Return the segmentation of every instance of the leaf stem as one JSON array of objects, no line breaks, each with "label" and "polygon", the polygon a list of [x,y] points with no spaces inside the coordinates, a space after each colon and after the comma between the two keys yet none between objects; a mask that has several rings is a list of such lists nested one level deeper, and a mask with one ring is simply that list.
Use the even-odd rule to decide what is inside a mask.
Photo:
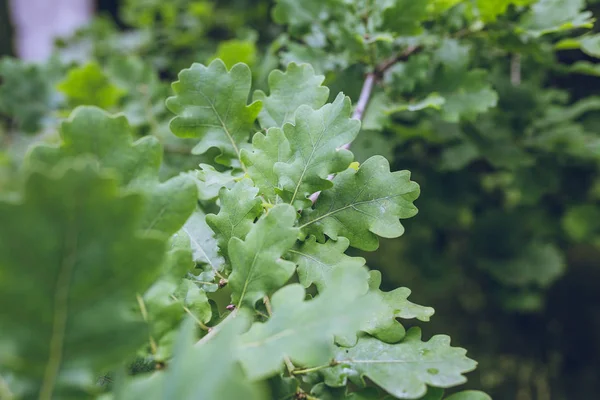
[{"label": "leaf stem", "polygon": [[263,298],[263,302],[265,305],[267,312],[270,318],[272,315],[272,309],[269,297],[265,295]]},{"label": "leaf stem", "polygon": [[336,366],[338,362],[334,360],[331,360],[333,361],[327,364],[315,367],[303,369],[296,369],[292,371],[292,374],[297,375],[301,374],[305,374],[318,371],[324,369]]},{"label": "leaf stem", "polygon": [[[136,298],[144,321],[148,323],[148,315],[144,300],[143,299],[139,294],[136,294]],[[151,349],[152,354],[156,354],[157,352],[157,346],[155,341],[152,335],[150,333],[149,335],[149,341]]]},{"label": "leaf stem", "polygon": [[172,294],[169,296],[174,300],[180,303],[180,304],[186,313],[191,316],[194,320],[203,330],[208,331],[211,329],[203,323],[203,322],[198,319],[188,307],[184,305],[182,301]]},{"label": "leaf stem", "polygon": [[71,217],[69,223],[69,228],[64,239],[64,254],[57,277],[53,302],[53,314],[52,331],[48,347],[48,360],[46,364],[40,391],[39,400],[52,400],[54,389],[62,366],[65,341],[68,319],[70,287],[78,258],[78,229],[75,218]]},{"label": "leaf stem", "polygon": [[293,376],[295,368],[295,367],[292,362],[288,356],[284,356],[284,361],[287,368],[288,372],[290,376]]}]

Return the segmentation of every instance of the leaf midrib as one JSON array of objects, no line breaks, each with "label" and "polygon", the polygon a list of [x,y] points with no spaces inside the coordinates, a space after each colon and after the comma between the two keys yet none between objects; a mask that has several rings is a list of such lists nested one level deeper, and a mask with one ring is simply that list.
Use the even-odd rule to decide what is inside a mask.
[{"label": "leaf midrib", "polygon": [[39,400],[51,400],[53,394],[56,381],[61,367],[68,316],[68,311],[69,289],[73,272],[75,268],[77,259],[77,242],[79,229],[76,224],[76,218],[72,215],[69,222],[65,237],[65,242],[64,255],[61,262],[55,288],[53,320],[52,334],[49,343],[49,352],[43,380],[41,386]]},{"label": "leaf midrib", "polygon": [[395,195],[372,199],[349,204],[336,210],[330,211],[300,226],[299,229],[302,229],[318,221],[345,210],[352,207],[353,208],[358,205],[368,204],[382,200],[389,200],[389,199],[405,195],[406,193],[398,194]]}]

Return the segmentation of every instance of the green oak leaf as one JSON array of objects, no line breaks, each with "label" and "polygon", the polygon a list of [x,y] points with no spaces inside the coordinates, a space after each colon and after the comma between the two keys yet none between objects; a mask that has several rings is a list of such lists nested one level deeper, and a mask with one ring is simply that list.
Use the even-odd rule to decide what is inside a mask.
[{"label": "green oak leaf", "polygon": [[583,204],[569,207],[565,212],[561,220],[561,226],[570,239],[576,242],[590,242],[600,238],[600,210],[595,204]]},{"label": "green oak leaf", "polygon": [[594,19],[591,11],[584,11],[586,6],[585,0],[540,0],[532,5],[531,9],[521,17],[518,29],[534,37],[538,37],[550,33],[557,32],[579,28],[592,28]]},{"label": "green oak leaf", "polygon": [[266,400],[267,398],[261,386],[249,382],[242,372],[232,348],[247,322],[248,317],[238,314],[235,318],[231,318],[218,327],[208,340],[204,339],[195,345],[194,322],[190,319],[186,320],[179,333],[175,346],[173,359],[165,371],[159,371],[147,376],[137,377],[116,389],[115,399],[130,400],[144,399],[153,400],[171,399],[184,400],[204,399],[209,400],[235,399],[254,400]]},{"label": "green oak leaf", "polygon": [[462,119],[473,119],[478,115],[485,112],[491,108],[496,107],[498,100],[498,95],[487,81],[487,72],[482,70],[471,70],[465,74],[457,87],[448,92],[442,93],[444,100],[443,105],[441,105],[442,115],[445,120],[449,122],[458,122]]},{"label": "green oak leaf", "polygon": [[477,7],[481,16],[482,20],[487,23],[494,22],[500,16],[506,13],[510,5],[519,6],[526,6],[534,3],[538,0],[477,0]]},{"label": "green oak leaf", "polygon": [[[343,253],[349,248],[349,240],[340,236],[337,241],[329,240],[323,244],[317,242],[315,237],[311,235],[309,239],[296,248],[289,251],[289,258],[298,265],[297,271],[300,283],[306,288],[314,283],[320,293],[326,290],[335,281],[334,277],[339,273],[358,274],[366,270],[365,259],[361,257],[351,257]],[[372,291],[377,301],[373,306],[369,317],[361,323],[360,330],[379,337],[385,332],[388,337],[399,332],[400,336],[394,336],[393,340],[397,341],[404,337],[405,331],[401,324],[395,321],[394,310],[388,305],[383,297]],[[339,337],[337,343],[353,343],[353,337]]]},{"label": "green oak leaf", "polygon": [[172,85],[175,96],[167,98],[167,107],[177,116],[170,122],[170,128],[175,135],[186,138],[198,138],[199,142],[192,151],[195,154],[203,154],[211,148],[216,147],[222,151],[221,162],[227,163],[227,158],[240,158],[240,151],[247,143],[255,121],[261,109],[261,102],[255,102],[247,106],[247,101],[251,86],[251,72],[246,64],[236,64],[228,71],[223,61],[217,59],[210,63],[208,67],[197,63],[179,73],[179,80]]},{"label": "green oak leaf", "polygon": [[425,395],[419,398],[419,400],[442,400],[442,399],[444,395],[444,390],[445,389],[428,386],[427,391]]},{"label": "green oak leaf", "polygon": [[78,107],[62,125],[60,134],[62,141],[58,146],[41,145],[34,147],[29,156],[29,163],[43,163],[53,165],[67,158],[87,154],[95,156],[102,167],[117,171],[123,185],[132,190],[144,193],[147,199],[144,207],[143,220],[147,230],[156,230],[171,234],[179,230],[194,209],[197,198],[197,191],[192,180],[184,176],[176,177],[161,183],[158,176],[162,158],[162,147],[154,137],[145,137],[133,142],[131,130],[124,116],[117,115],[113,116],[95,107]]},{"label": "green oak leaf", "polygon": [[132,126],[137,127],[147,125],[154,134],[168,130],[162,127],[158,127],[158,120],[162,121],[167,112],[164,99],[169,94],[169,85],[159,80],[158,73],[150,63],[146,63],[142,58],[136,55],[115,55],[109,59],[107,73],[112,81],[126,92],[120,108]]},{"label": "green oak leaf", "polygon": [[[140,224],[143,198],[138,194],[120,194],[117,180],[100,174],[89,160],[77,159],[57,166],[46,174],[34,172],[28,176],[22,198],[10,202],[0,201],[0,304],[13,304],[14,299],[20,299],[19,307],[2,307],[0,314],[0,348],[2,352],[1,367],[20,380],[23,398],[39,398],[86,397],[80,390],[87,390],[93,385],[96,374],[121,362],[124,356],[133,353],[147,338],[141,315],[130,312],[136,293],[143,293],[160,274],[167,238],[158,232],[144,233]],[[79,378],[72,380],[75,370]]]},{"label": "green oak leaf", "polygon": [[187,279],[181,279],[195,267],[192,257],[189,238],[184,234],[176,234],[171,239],[171,248],[166,256],[162,278],[153,284],[138,300],[138,305],[142,314],[149,325],[153,356],[154,360],[166,361],[170,356],[175,330],[187,312],[192,314],[194,319],[202,323],[210,321],[212,313],[206,294],[193,282]]},{"label": "green oak leaf", "polygon": [[297,64],[293,62],[287,65],[286,73],[276,69],[269,74],[268,81],[270,92],[268,96],[262,91],[258,90],[254,93],[254,100],[262,101],[263,107],[258,118],[262,128],[281,127],[286,123],[293,123],[296,110],[303,105],[307,105],[316,110],[326,104],[329,94],[329,88],[320,85],[324,82],[324,76],[315,74],[314,70],[310,64]]},{"label": "green oak leaf", "polygon": [[405,329],[395,318],[411,319],[416,318],[422,321],[429,321],[430,317],[434,314],[434,309],[430,307],[426,307],[415,304],[411,302],[407,299],[411,292],[410,289],[404,287],[398,288],[390,292],[384,292],[379,289],[381,282],[381,273],[378,271],[369,271],[370,277],[369,284],[371,292],[377,295],[381,302],[384,304],[379,313],[373,313],[365,331],[387,343],[395,343],[401,340],[405,335]]},{"label": "green oak leaf", "polygon": [[221,271],[225,262],[218,252],[218,246],[215,234],[206,221],[206,216],[202,210],[197,209],[190,217],[183,226],[182,231],[186,233],[190,240],[193,260],[195,263],[208,265],[213,271]]},{"label": "green oak leaf", "polygon": [[69,71],[66,78],[57,85],[57,89],[66,95],[71,108],[83,105],[96,106],[105,109],[115,106],[126,93],[124,90],[112,83],[99,65],[94,61],[83,66],[74,68]]},{"label": "green oak leaf", "polygon": [[247,166],[247,171],[248,175],[259,189],[262,196],[268,201],[275,204],[278,200],[277,194],[281,192],[281,187],[279,183],[279,177],[274,168],[276,163],[287,161],[292,155],[289,142],[280,128],[269,128],[266,135],[259,132],[254,135],[252,141],[252,150],[248,152],[245,148],[241,154],[243,163]]},{"label": "green oak leaf", "polygon": [[535,285],[541,287],[547,287],[557,280],[564,272],[566,266],[563,253],[555,245],[544,243],[534,242],[523,246],[521,253],[511,259],[493,260],[481,260],[479,265],[486,270],[497,280],[505,285],[518,287],[520,286]]},{"label": "green oak leaf", "polygon": [[212,166],[207,164],[200,164],[200,169],[189,173],[195,180],[198,190],[198,197],[202,200],[212,200],[217,198],[221,189],[225,187],[229,189],[233,186],[235,182],[241,176],[237,176],[232,170],[227,170],[222,172],[217,170]]},{"label": "green oak leaf", "polygon": [[9,58],[3,58],[0,62],[0,113],[13,118],[17,126],[27,133],[35,133],[42,128],[44,120],[52,109],[52,93],[48,73],[44,67]]},{"label": "green oak leaf", "polygon": [[257,52],[256,45],[253,40],[240,40],[234,39],[232,40],[221,41],[218,46],[215,58],[223,61],[227,68],[231,68],[238,63],[244,63],[251,67],[255,64]]},{"label": "green oak leaf", "polygon": [[360,121],[350,118],[351,110],[351,100],[340,93],[334,102],[315,110],[308,106],[302,106],[296,111],[295,120],[295,125],[289,124],[284,125],[283,131],[289,142],[292,155],[289,161],[275,163],[275,170],[279,176],[283,190],[281,197],[287,202],[301,209],[311,202],[306,198],[313,193],[330,188],[333,184],[326,178],[331,174],[344,170],[352,161],[353,157],[351,152],[340,148],[345,144],[352,142],[360,130]]},{"label": "green oak leaf", "polygon": [[287,356],[295,366],[313,367],[328,363],[334,353],[334,337],[339,336],[348,337],[355,336],[363,320],[368,317],[374,304],[374,298],[367,293],[366,283],[367,273],[364,269],[347,271],[337,270],[329,287],[313,299],[305,302],[305,289],[300,284],[292,284],[284,287],[274,294],[272,298],[273,315],[266,323],[257,322],[253,324],[250,330],[241,337],[239,353],[241,363],[247,375],[252,379],[261,379],[278,374]]},{"label": "green oak leaf", "polygon": [[367,377],[376,384],[395,397],[402,399],[416,399],[426,394],[428,385],[436,387],[446,388],[464,383],[467,379],[462,375],[475,369],[477,363],[465,356],[466,350],[450,346],[450,338],[445,335],[435,335],[427,342],[421,341],[421,332],[419,328],[411,328],[402,342],[395,344],[386,344],[374,338],[362,337],[353,348],[339,348],[334,360],[339,365],[329,370],[324,370],[325,383],[331,386],[341,386],[346,384],[347,378],[360,385],[364,385],[363,377]]},{"label": "green oak leaf", "polygon": [[444,400],[493,400],[490,396],[485,393],[480,391],[469,390],[465,391],[459,392],[445,398]]},{"label": "green oak leaf", "polygon": [[334,8],[342,6],[340,0],[307,0],[300,3],[294,0],[276,0],[276,4],[273,10],[273,20],[279,24],[286,24],[293,28],[303,27],[311,24],[318,20],[326,18],[324,14],[329,14]]},{"label": "green oak leaf", "polygon": [[410,289],[403,287],[398,288],[390,292],[384,292],[379,289],[382,279],[381,272],[373,270],[375,271],[370,271],[370,289],[382,296],[385,301],[394,309],[394,316],[405,319],[411,319],[415,318],[424,322],[428,322],[435,312],[433,308],[419,305],[412,303],[408,299],[411,293]]},{"label": "green oak leaf", "polygon": [[360,257],[351,257],[343,253],[349,248],[349,240],[343,237],[339,237],[337,241],[329,240],[323,244],[317,242],[315,237],[311,236],[308,240],[304,242],[296,248],[289,251],[290,260],[298,265],[297,271],[300,283],[305,287],[315,284],[319,292],[325,290],[332,280],[334,270],[339,268],[352,269],[363,269],[366,262],[364,258]]},{"label": "green oak leaf", "polygon": [[210,214],[206,216],[206,222],[211,227],[215,234],[221,253],[226,256],[228,255],[228,248],[230,240],[233,237],[244,239],[252,227],[254,220],[262,214],[262,203],[260,198],[256,197],[259,190],[252,186],[252,182],[248,179],[243,179],[235,184],[231,189],[222,188],[220,192],[220,210],[218,214]]},{"label": "green oak leaf", "polygon": [[600,58],[600,35],[596,34],[595,35],[591,35],[581,38],[581,50],[587,54],[593,57]]},{"label": "green oak leaf", "polygon": [[406,36],[415,35],[421,33],[422,29],[421,23],[427,18],[428,14],[429,1],[425,0],[418,1],[410,0],[394,0],[391,7],[385,9],[384,14],[384,28],[400,36]]},{"label": "green oak leaf", "polygon": [[238,237],[232,237],[229,242],[229,255],[232,271],[228,279],[232,294],[232,302],[239,306],[243,304],[253,307],[256,301],[278,289],[284,285],[294,273],[294,264],[280,258],[295,244],[299,230],[293,226],[296,220],[296,211],[289,205],[281,204],[274,207],[253,225],[243,241]]},{"label": "green oak leaf", "polygon": [[372,251],[378,248],[379,242],[377,236],[388,238],[400,237],[404,232],[404,228],[398,219],[412,217],[418,212],[412,202],[419,196],[420,190],[419,185],[410,180],[410,171],[390,172],[388,162],[383,156],[373,156],[363,163],[357,171],[350,168],[334,177],[332,189],[323,191],[313,209],[304,210],[300,222],[304,234],[314,234],[321,243],[326,235],[335,240],[340,236],[348,237],[351,246],[364,250]]}]

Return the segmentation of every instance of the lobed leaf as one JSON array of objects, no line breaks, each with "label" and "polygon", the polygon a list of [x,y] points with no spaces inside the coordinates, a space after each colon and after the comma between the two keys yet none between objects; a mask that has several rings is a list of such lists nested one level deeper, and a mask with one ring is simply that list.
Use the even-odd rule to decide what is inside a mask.
[{"label": "lobed leaf", "polygon": [[242,150],[242,161],[247,167],[247,171],[248,175],[259,189],[264,199],[271,203],[277,203],[278,199],[277,195],[282,191],[278,175],[274,168],[276,163],[287,161],[291,156],[290,144],[283,132],[280,128],[270,128],[265,135],[259,132],[255,134],[252,140],[252,151]]},{"label": "lobed leaf", "polygon": [[218,253],[218,247],[214,232],[208,225],[206,221],[206,216],[202,210],[197,209],[186,222],[181,230],[190,238],[192,255],[193,260],[195,263],[208,265],[213,271],[221,271],[225,262],[223,258]]},{"label": "lobed leaf", "polygon": [[57,85],[57,89],[66,95],[69,103],[73,107],[86,105],[91,106],[96,106],[105,109],[115,106],[126,93],[123,89],[113,84],[98,63],[91,62],[83,66],[71,69],[65,79]]},{"label": "lobed leaf", "polygon": [[111,169],[117,173],[121,184],[134,191],[142,192],[147,199],[143,207],[143,224],[147,230],[158,230],[171,235],[180,229],[194,209],[197,197],[197,192],[193,181],[183,176],[173,178],[165,182],[160,182],[158,177],[162,156],[162,149],[158,141],[152,137],[146,137],[133,142],[131,130],[125,117],[117,115],[113,116],[95,107],[78,107],[62,125],[60,134],[62,140],[58,146],[42,145],[33,148],[29,155],[28,163],[54,165],[65,159],[87,154],[92,155],[97,159],[101,167]]},{"label": "lobed leaf", "polygon": [[375,294],[383,305],[377,312],[373,312],[364,330],[382,341],[389,343],[395,343],[403,339],[406,333],[404,328],[401,323],[395,319],[400,318],[409,319],[416,318],[422,321],[429,321],[430,317],[434,314],[434,308],[421,306],[408,301],[408,297],[411,293],[410,289],[404,287],[398,288],[390,292],[384,292],[379,289],[381,282],[381,273],[378,271],[369,271],[370,277],[369,285],[371,293]]},{"label": "lobed leaf", "polygon": [[292,155],[288,161],[275,163],[275,171],[279,176],[279,181],[282,187],[281,198],[301,210],[311,202],[306,198],[313,193],[330,188],[333,184],[326,178],[331,174],[344,170],[352,161],[353,157],[351,152],[340,148],[346,144],[352,142],[360,130],[360,121],[350,118],[351,110],[351,101],[341,93],[334,102],[315,110],[308,106],[302,106],[296,111],[295,125],[289,124],[284,125],[283,131],[289,143]]},{"label": "lobed leaf", "polygon": [[538,37],[546,34],[579,28],[589,28],[593,27],[594,18],[591,11],[584,11],[586,5],[584,0],[538,0],[531,8],[520,20],[519,29],[534,37]]},{"label": "lobed leaf", "polygon": [[170,122],[170,128],[175,135],[187,138],[198,138],[199,142],[193,149],[193,154],[202,154],[215,146],[223,152],[220,158],[221,163],[229,164],[232,157],[239,159],[241,150],[247,143],[255,121],[261,109],[261,103],[257,101],[247,106],[247,100],[251,86],[251,72],[246,64],[236,64],[228,71],[223,61],[217,59],[210,63],[208,67],[201,64],[194,64],[188,69],[181,70],[178,80],[171,85],[176,95],[167,99],[167,107],[177,116]]},{"label": "lobed leaf", "polygon": [[298,229],[293,226],[296,220],[296,212],[291,206],[282,204],[274,207],[255,224],[251,227],[244,241],[237,237],[232,237],[229,242],[229,257],[231,261],[232,272],[229,277],[229,286],[232,291],[232,302],[239,306],[243,304],[253,307],[256,301],[278,289],[284,285],[294,273],[294,264],[288,261],[282,260],[281,256],[291,248],[297,239]]},{"label": "lobed leaf", "polygon": [[230,239],[234,237],[244,239],[252,227],[255,219],[262,214],[262,203],[259,197],[257,199],[258,190],[252,186],[252,182],[247,179],[238,182],[230,189],[221,189],[219,198],[221,207],[218,215],[210,214],[206,216],[206,222],[214,231],[220,250],[223,255],[228,255],[228,250]]},{"label": "lobed leaf", "polygon": [[[155,233],[145,233],[140,223],[143,197],[138,194],[119,194],[117,180],[100,174],[89,161],[75,160],[55,168],[48,175],[33,171],[27,179],[22,197],[16,202],[0,201],[0,276],[0,304],[11,304],[19,298],[20,307],[2,307],[0,314],[0,346],[3,354],[0,365],[22,381],[22,397],[47,399],[65,396],[92,386],[95,374],[120,362],[125,355],[133,353],[146,339],[146,331],[140,315],[133,315],[130,311],[136,293],[144,292],[159,275],[165,248],[166,237]],[[75,371],[79,378],[73,381]]]},{"label": "lobed leaf", "polygon": [[319,292],[325,290],[331,282],[336,269],[353,270],[360,269],[364,270],[365,259],[361,257],[351,257],[344,254],[349,246],[349,240],[343,237],[339,237],[337,241],[329,240],[322,244],[317,242],[315,237],[311,236],[308,240],[295,248],[289,251],[291,261],[295,262],[298,266],[297,271],[300,283],[305,287],[315,284]]},{"label": "lobed leaf", "polygon": [[334,336],[355,337],[363,320],[368,317],[375,300],[370,295],[366,295],[366,270],[342,271],[338,270],[330,287],[325,290],[311,301],[305,301],[305,290],[298,284],[288,285],[274,294],[272,298],[273,315],[266,323],[257,322],[253,324],[250,330],[241,337],[240,360],[247,375],[253,380],[262,379],[276,374],[281,368],[287,356],[295,365],[310,367],[318,366],[329,362],[334,352]]},{"label": "lobed leaf", "polygon": [[338,348],[334,361],[340,365],[324,371],[325,383],[332,386],[340,386],[345,385],[348,378],[360,385],[364,385],[363,377],[366,377],[395,397],[402,399],[416,399],[424,395],[427,391],[427,385],[444,388],[451,387],[465,382],[464,373],[472,371],[476,367],[476,362],[466,357],[466,349],[450,347],[450,338],[445,335],[436,335],[427,342],[421,341],[421,332],[419,328],[411,328],[403,342],[395,344],[387,344],[373,338],[366,337],[360,338],[356,346],[349,348]]},{"label": "lobed leaf", "polygon": [[412,202],[419,196],[420,190],[418,184],[410,180],[410,171],[390,172],[388,160],[380,156],[373,156],[363,163],[357,171],[351,168],[337,175],[333,180],[334,188],[322,192],[314,208],[303,211],[300,222],[302,231],[306,234],[314,234],[321,243],[326,235],[335,240],[340,236],[348,238],[351,246],[364,250],[371,251],[377,249],[379,242],[377,236],[392,238],[401,236],[405,230],[398,219],[412,217],[418,212]]},{"label": "lobed leaf", "polygon": [[258,89],[254,94],[254,100],[262,102],[263,106],[258,118],[262,129],[277,127],[281,128],[287,123],[293,123],[296,110],[301,106],[306,105],[316,110],[326,104],[329,94],[329,89],[321,85],[325,78],[321,75],[316,75],[313,68],[310,64],[297,64],[293,62],[287,65],[286,73],[276,69],[269,74],[268,81],[270,92],[268,96]]}]

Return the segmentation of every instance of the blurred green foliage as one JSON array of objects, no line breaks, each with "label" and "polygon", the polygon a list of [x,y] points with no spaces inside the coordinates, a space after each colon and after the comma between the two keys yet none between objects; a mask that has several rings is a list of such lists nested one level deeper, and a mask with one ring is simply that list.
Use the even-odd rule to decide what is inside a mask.
[{"label": "blurred green foliage", "polygon": [[[297,1],[124,0],[119,4],[118,21],[104,14],[73,37],[58,44],[56,55],[46,66],[30,66],[7,59],[0,64],[0,144],[0,191],[13,188],[11,177],[20,164],[26,144],[37,140],[56,141],[55,124],[76,104],[94,104],[126,114],[137,137],[154,136],[166,148],[161,173],[163,179],[195,167],[215,154],[197,156],[190,154],[197,141],[175,137],[167,128],[171,115],[163,105],[171,81],[180,69],[221,57],[229,67],[240,61],[253,65],[253,86],[265,90],[268,70],[291,61],[311,63],[317,72],[324,74],[333,95],[341,90],[357,101],[366,72],[378,73],[378,80],[352,151],[361,162],[373,154],[384,154],[396,169],[410,169],[421,188],[418,216],[404,223],[410,234],[396,240],[383,240],[379,253],[364,255],[370,265],[384,271],[383,287],[411,286],[418,301],[436,307],[432,331],[448,331],[461,346],[468,347],[481,365],[472,386],[485,388],[494,398],[527,400],[594,398],[600,390],[597,373],[600,369],[600,293],[597,284],[600,274],[600,102],[599,34],[589,29],[600,12],[600,2],[579,0],[476,0],[380,1],[383,12],[373,12],[370,1],[317,0]],[[82,97],[77,85],[97,85],[92,98]],[[413,50],[383,71],[376,69],[409,48]]]}]

